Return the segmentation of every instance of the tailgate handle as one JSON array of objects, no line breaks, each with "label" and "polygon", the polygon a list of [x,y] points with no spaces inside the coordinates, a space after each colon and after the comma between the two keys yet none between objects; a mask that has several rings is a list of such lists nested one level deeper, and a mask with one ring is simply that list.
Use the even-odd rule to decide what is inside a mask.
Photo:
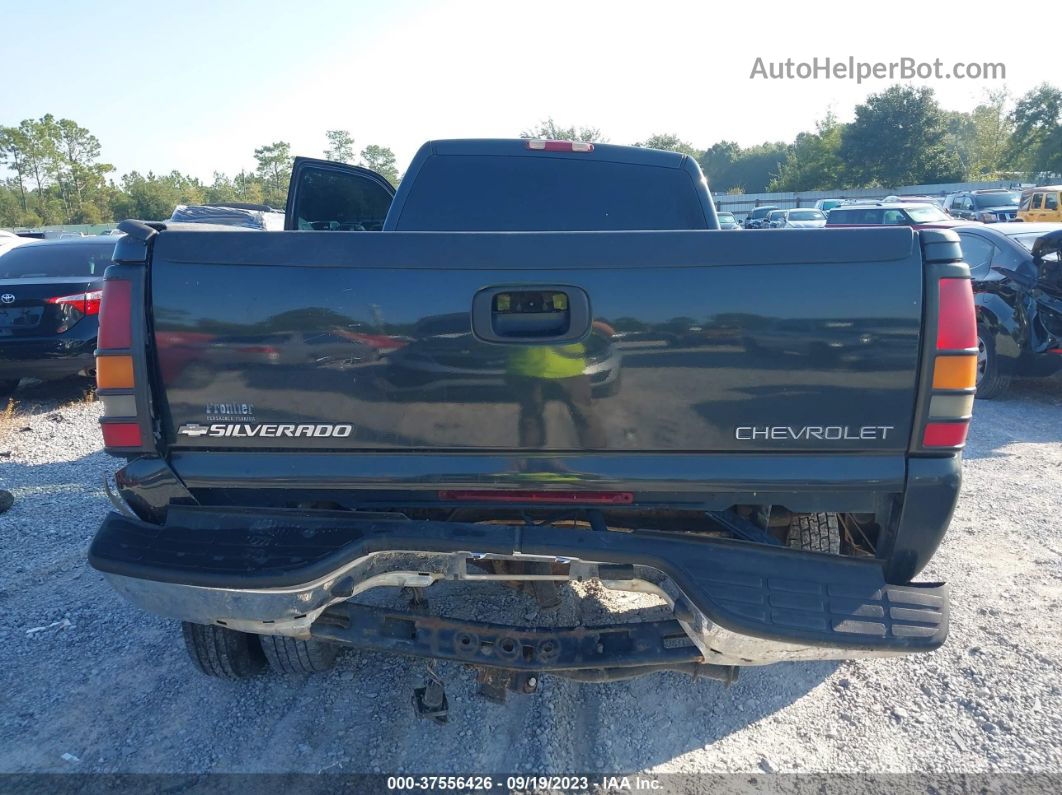
[{"label": "tailgate handle", "polygon": [[519,344],[562,344],[578,342],[586,338],[591,330],[591,319],[589,299],[585,291],[580,288],[568,285],[520,285],[483,288],[474,295],[472,310],[472,329],[475,336],[485,342]]}]

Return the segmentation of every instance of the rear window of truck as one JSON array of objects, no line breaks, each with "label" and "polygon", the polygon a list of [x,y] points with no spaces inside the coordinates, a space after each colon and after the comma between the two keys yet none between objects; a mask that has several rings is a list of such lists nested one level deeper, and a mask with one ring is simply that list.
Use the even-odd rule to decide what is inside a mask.
[{"label": "rear window of truck", "polygon": [[705,229],[707,222],[690,175],[681,169],[613,162],[530,156],[437,155],[427,159],[417,174],[395,228],[410,231],[557,231]]}]

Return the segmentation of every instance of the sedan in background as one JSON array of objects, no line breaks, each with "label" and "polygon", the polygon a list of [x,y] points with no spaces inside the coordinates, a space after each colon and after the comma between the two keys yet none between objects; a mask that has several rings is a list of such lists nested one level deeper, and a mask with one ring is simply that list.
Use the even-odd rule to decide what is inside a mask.
[{"label": "sedan in background", "polygon": [[926,195],[892,195],[884,198],[880,201],[887,203],[914,204],[930,204],[943,209],[944,197],[937,197]]},{"label": "sedan in background", "polygon": [[972,223],[954,219],[933,204],[909,204],[898,202],[866,202],[861,204],[846,205],[831,210],[827,218],[827,227],[844,227],[890,225],[906,225],[917,229],[940,228],[952,228]]},{"label": "sedan in background", "polygon": [[717,212],[717,218],[721,229],[726,230],[740,229],[742,228],[740,224],[736,219],[733,213],[729,212]]},{"label": "sedan in background", "polygon": [[1007,389],[1013,376],[1048,376],[1062,370],[1062,264],[1059,259],[1062,248],[1062,223],[1033,223],[1011,222],[988,225],[969,225],[955,230],[960,237],[963,255],[972,272],[978,324],[978,353],[977,398],[1000,397]]},{"label": "sedan in background", "polygon": [[844,204],[845,200],[838,198],[828,198],[826,199],[820,199],[815,202],[814,208],[825,214],[834,208]]},{"label": "sedan in background", "polygon": [[0,392],[13,392],[22,378],[52,379],[75,375],[92,375],[104,271],[111,262],[116,240],[112,237],[80,237],[57,240],[31,241],[9,251],[0,258]]},{"label": "sedan in background", "polygon": [[826,216],[819,210],[811,208],[797,208],[788,210],[778,211],[779,215],[771,221],[771,228],[786,228],[790,229],[801,228],[824,228],[827,222]]},{"label": "sedan in background", "polygon": [[775,228],[779,228],[784,221],[786,211],[778,209],[779,210],[773,210],[764,217],[761,227],[766,229]]},{"label": "sedan in background", "polygon": [[745,229],[756,229],[765,227],[764,221],[767,215],[771,212],[780,209],[773,205],[771,206],[765,206],[757,207],[748,212],[744,220],[744,225]]},{"label": "sedan in background", "polygon": [[8,231],[0,230],[0,255],[16,247],[28,242],[27,238],[22,237]]}]

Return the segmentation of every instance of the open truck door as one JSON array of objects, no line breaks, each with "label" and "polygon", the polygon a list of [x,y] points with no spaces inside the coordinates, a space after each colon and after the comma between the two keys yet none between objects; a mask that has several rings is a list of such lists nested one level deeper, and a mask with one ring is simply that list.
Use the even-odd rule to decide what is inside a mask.
[{"label": "open truck door", "polygon": [[331,161],[300,157],[295,157],[286,206],[285,230],[348,231],[380,231],[396,191],[384,176],[369,169]]}]

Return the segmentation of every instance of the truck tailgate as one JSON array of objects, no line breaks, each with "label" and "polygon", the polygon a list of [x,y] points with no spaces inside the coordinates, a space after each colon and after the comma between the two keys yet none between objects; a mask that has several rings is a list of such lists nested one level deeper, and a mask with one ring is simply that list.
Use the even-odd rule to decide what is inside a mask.
[{"label": "truck tailgate", "polygon": [[[831,451],[897,453],[907,447],[915,404],[923,294],[922,260],[917,235],[907,228],[739,232],[404,233],[164,231],[155,238],[149,279],[157,406],[164,442],[174,448],[365,450],[598,450],[674,452]],[[566,327],[580,338],[551,342]]]}]

